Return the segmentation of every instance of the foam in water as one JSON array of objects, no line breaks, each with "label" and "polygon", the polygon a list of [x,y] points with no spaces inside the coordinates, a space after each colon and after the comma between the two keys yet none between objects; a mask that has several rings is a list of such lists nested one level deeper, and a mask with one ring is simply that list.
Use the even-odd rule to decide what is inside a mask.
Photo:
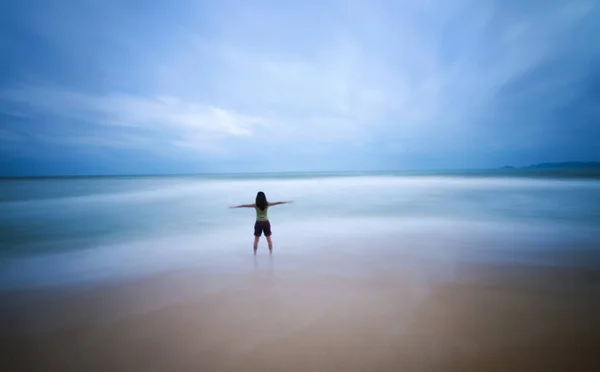
[{"label": "foam in water", "polygon": [[206,270],[241,270],[248,267],[248,255],[251,251],[254,211],[245,209],[229,210],[228,205],[252,202],[257,191],[265,191],[271,201],[294,199],[296,204],[274,207],[268,212],[272,221],[279,268],[300,269],[302,264],[311,266],[309,270],[363,270],[366,264],[380,268],[393,267],[416,258],[435,260],[475,257],[484,252],[500,252],[514,246],[536,250],[567,244],[594,245],[600,240],[600,197],[600,184],[596,181],[483,178],[360,176],[331,178],[297,178],[215,179],[166,177],[137,179],[95,179],[93,183],[86,179],[19,181],[2,181],[0,187],[11,199],[0,202],[1,286],[7,288],[14,286],[54,285],[132,277],[185,267],[201,267]]}]

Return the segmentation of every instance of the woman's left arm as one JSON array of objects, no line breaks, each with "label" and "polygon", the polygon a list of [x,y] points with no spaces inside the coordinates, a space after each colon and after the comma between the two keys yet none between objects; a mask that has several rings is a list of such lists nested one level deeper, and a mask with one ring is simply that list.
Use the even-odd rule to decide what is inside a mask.
[{"label": "woman's left arm", "polygon": [[278,202],[268,202],[269,206],[272,206],[284,204],[289,204],[294,202],[292,201],[282,201]]}]

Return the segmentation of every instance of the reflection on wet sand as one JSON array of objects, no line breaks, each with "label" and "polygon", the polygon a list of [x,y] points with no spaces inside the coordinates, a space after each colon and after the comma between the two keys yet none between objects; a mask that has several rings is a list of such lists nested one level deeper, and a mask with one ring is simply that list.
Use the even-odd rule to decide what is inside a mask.
[{"label": "reflection on wet sand", "polygon": [[5,294],[3,298],[0,344],[3,350],[2,363],[10,367],[4,370],[119,371],[142,370],[258,371],[365,370],[466,371],[599,370],[597,347],[600,343],[600,299],[597,295],[600,273],[594,269],[547,267],[521,264],[465,263],[455,264],[452,277],[437,281],[425,280],[409,271],[385,272],[370,271],[368,275],[319,275],[279,269],[276,254],[253,257],[254,271],[246,274],[216,275],[188,272],[178,272],[128,283],[76,292],[58,290]]}]

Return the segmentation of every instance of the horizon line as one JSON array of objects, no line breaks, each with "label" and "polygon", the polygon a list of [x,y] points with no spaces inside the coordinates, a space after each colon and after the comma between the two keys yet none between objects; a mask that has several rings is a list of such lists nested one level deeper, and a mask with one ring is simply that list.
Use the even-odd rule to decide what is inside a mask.
[{"label": "horizon line", "polygon": [[[311,171],[307,170],[301,171],[297,170],[287,171],[240,172],[216,172],[162,173],[141,173],[137,174],[133,173],[93,174],[83,174],[29,175],[0,175],[0,180],[33,179],[64,178],[98,178],[121,177],[151,177],[178,176],[182,177],[203,176],[230,176],[286,174],[292,173],[299,174],[330,174],[343,173],[348,174],[359,173],[363,174],[368,173],[418,172],[450,172],[473,171],[521,170],[531,170],[532,166],[548,164],[571,164],[575,163],[600,165],[599,161],[566,161],[564,162],[547,162],[532,164],[525,166],[513,166],[507,165],[495,167],[477,168],[431,168],[409,169],[368,170],[345,170]],[[574,169],[572,168],[558,168],[561,169]],[[553,168],[545,168],[547,170]]]}]

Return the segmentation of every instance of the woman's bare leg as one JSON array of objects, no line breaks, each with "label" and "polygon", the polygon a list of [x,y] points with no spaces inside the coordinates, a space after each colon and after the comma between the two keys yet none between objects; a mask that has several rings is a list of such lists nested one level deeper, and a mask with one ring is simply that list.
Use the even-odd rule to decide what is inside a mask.
[{"label": "woman's bare leg", "polygon": [[258,243],[260,238],[259,236],[255,236],[253,248],[254,249],[254,253],[256,256],[258,245]]},{"label": "woman's bare leg", "polygon": [[272,250],[273,246],[271,236],[267,236],[266,238],[268,243],[269,252],[272,253]]}]

